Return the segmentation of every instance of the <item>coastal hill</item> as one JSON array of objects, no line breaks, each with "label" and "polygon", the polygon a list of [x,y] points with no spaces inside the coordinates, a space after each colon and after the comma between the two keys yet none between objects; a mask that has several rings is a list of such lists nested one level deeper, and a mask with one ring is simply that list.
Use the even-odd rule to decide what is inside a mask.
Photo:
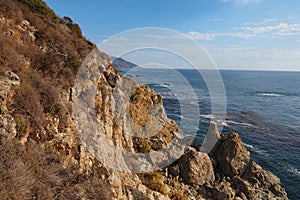
[{"label": "coastal hill", "polygon": [[137,65],[130,62],[126,60],[125,60],[122,58],[111,57],[111,58],[113,62],[113,66],[120,72],[126,72],[135,67],[137,67]]},{"label": "coastal hill", "polygon": [[[288,199],[286,192],[281,186],[279,178],[270,172],[263,169],[250,159],[250,153],[244,146],[238,134],[232,131],[226,135],[220,134],[214,124],[207,134],[216,137],[219,142],[207,153],[200,152],[196,147],[187,147],[180,158],[171,164],[151,172],[146,172],[141,169],[135,169],[140,173],[130,173],[109,167],[105,164],[121,160],[123,153],[116,157],[109,157],[103,162],[99,157],[99,150],[105,152],[106,148],[95,142],[93,138],[105,138],[109,144],[123,151],[138,154],[154,153],[175,141],[178,149],[166,153],[170,156],[181,147],[183,139],[175,121],[167,118],[160,95],[146,86],[138,84],[118,73],[110,57],[96,49],[94,44],[84,38],[78,25],[70,17],[59,18],[42,0],[0,0],[0,158],[0,199],[154,199],[230,199],[234,200],[259,199]],[[80,108],[76,103],[81,98],[89,98],[87,91],[83,89],[79,90],[78,85],[87,88],[91,81],[77,82],[81,66],[89,68],[95,67],[100,71],[95,87],[96,93],[94,102],[96,125],[101,133],[88,132],[80,128],[82,123],[87,123],[85,115],[81,115]],[[138,131],[147,126],[160,128],[149,137],[137,137]],[[149,165],[162,158],[160,156],[151,156],[144,162]],[[84,80],[92,80],[94,74],[87,69]],[[124,116],[129,113],[132,122],[128,124]],[[125,162],[124,166],[130,168],[130,162]],[[133,134],[126,134],[129,128]]]}]

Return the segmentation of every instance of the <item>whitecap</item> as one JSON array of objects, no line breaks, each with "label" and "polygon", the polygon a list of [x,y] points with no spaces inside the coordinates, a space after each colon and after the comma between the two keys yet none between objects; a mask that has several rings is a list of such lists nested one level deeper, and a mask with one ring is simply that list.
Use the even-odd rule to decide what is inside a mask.
[{"label": "whitecap", "polygon": [[254,147],[252,145],[245,143],[243,143],[243,145],[249,148],[253,149]]},{"label": "whitecap", "polygon": [[171,92],[159,92],[159,93],[163,98],[172,97],[176,97],[176,94]]},{"label": "whitecap", "polygon": [[205,114],[207,115],[200,115],[200,117],[208,119],[214,119],[216,117],[210,114]]},{"label": "whitecap", "polygon": [[226,121],[222,121],[222,125],[228,127],[229,127],[228,123]]},{"label": "whitecap", "polygon": [[300,170],[294,167],[289,167],[287,171],[295,175],[300,175]]},{"label": "whitecap", "polygon": [[284,95],[277,93],[259,93],[256,95],[261,96],[274,97],[279,97]]},{"label": "whitecap", "polygon": [[[206,102],[200,101],[192,101],[190,102],[189,103],[189,104],[196,105],[202,104]],[[200,114],[200,116],[201,116],[201,115]]]},{"label": "whitecap", "polygon": [[231,124],[235,124],[245,126],[252,127],[254,126],[248,123],[241,122],[237,122],[230,120],[226,120],[227,123]]},{"label": "whitecap", "polygon": [[243,145],[249,148],[250,150],[251,148],[251,151],[261,155],[268,156],[268,154],[266,150],[260,149],[256,147],[255,147],[252,145],[246,143],[242,143],[245,144]]},{"label": "whitecap", "polygon": [[173,116],[178,117],[182,119],[185,118],[181,115],[175,114],[169,114],[169,116]]},{"label": "whitecap", "polygon": [[253,148],[253,151],[259,154],[267,156],[268,154],[266,150],[259,149],[257,148]]}]

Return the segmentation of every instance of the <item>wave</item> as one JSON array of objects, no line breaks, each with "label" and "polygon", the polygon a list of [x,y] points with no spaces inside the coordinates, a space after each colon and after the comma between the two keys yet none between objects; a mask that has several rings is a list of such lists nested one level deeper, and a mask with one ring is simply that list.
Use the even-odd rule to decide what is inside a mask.
[{"label": "wave", "polygon": [[174,97],[175,97],[178,95],[174,93],[169,91],[170,92],[158,92],[163,98]]},{"label": "wave", "polygon": [[190,101],[189,104],[197,105],[201,105],[207,103],[203,101]]},{"label": "wave", "polygon": [[266,150],[258,149],[259,148],[254,148],[253,151],[259,154],[263,155],[268,156],[268,154]]},{"label": "wave", "polygon": [[256,147],[253,146],[253,145],[245,143],[242,144],[249,150],[258,154],[264,155],[267,156],[268,154],[266,150],[260,149]]},{"label": "wave", "polygon": [[300,176],[300,170],[294,167],[289,167],[287,171],[295,175],[296,175]]},{"label": "wave", "polygon": [[257,93],[258,96],[262,96],[273,97],[280,97],[285,95],[278,93]]},{"label": "wave", "polygon": [[200,117],[208,119],[213,119],[216,117],[214,115],[208,114],[203,114],[205,115],[200,115]]},{"label": "wave", "polygon": [[248,123],[241,122],[237,122],[230,120],[226,120],[226,122],[230,124],[234,124],[244,126],[252,127],[254,126]]},{"label": "wave", "polygon": [[246,143],[243,143],[244,146],[249,148],[251,149],[255,148],[251,145]]},{"label": "wave", "polygon": [[[222,125],[225,126],[230,127],[230,123],[231,125],[233,124],[242,126],[253,127],[253,125],[248,123],[242,122],[238,122],[230,120],[224,120],[226,121],[222,121]],[[207,115],[201,115],[199,116],[206,119],[210,119],[213,120],[217,117],[216,116],[209,114],[205,114]]]},{"label": "wave", "polygon": [[223,121],[222,124],[224,126],[229,127],[228,123],[225,121]]},{"label": "wave", "polygon": [[184,117],[182,115],[174,114],[168,114],[168,116],[173,116],[183,119]]}]

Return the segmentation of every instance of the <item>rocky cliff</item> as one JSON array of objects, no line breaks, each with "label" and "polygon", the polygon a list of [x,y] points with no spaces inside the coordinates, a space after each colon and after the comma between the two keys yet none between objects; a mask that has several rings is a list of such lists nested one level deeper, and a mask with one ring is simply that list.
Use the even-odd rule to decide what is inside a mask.
[{"label": "rocky cliff", "polygon": [[279,178],[262,168],[250,159],[250,155],[237,133],[231,132],[225,136],[219,133],[216,126],[212,124],[207,134],[217,141],[216,145],[203,144],[201,153],[198,148],[185,146],[183,138],[176,122],[167,118],[160,95],[146,86],[136,83],[130,79],[119,75],[110,58],[106,54],[95,49],[93,45],[82,37],[80,29],[67,17],[65,21],[59,18],[41,0],[15,1],[0,0],[0,9],[1,46],[0,68],[0,195],[2,199],[214,199],[288,199],[285,190],[281,187]]}]

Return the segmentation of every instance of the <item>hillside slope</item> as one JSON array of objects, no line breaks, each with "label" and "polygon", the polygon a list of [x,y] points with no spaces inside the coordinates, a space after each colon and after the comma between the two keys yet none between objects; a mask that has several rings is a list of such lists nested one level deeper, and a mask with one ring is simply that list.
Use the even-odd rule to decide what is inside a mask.
[{"label": "hillside slope", "polygon": [[[79,26],[67,17],[60,19],[42,0],[0,0],[0,155],[0,195],[2,199],[209,199],[288,199],[285,191],[280,185],[280,179],[250,160],[250,154],[243,146],[237,133],[230,133],[226,136],[220,136],[217,144],[210,154],[203,153],[192,147],[184,148],[177,124],[166,117],[161,98],[157,93],[146,86],[138,84],[131,80],[118,74],[110,58],[82,36]],[[169,159],[176,153],[183,153],[180,159],[151,173],[148,169],[163,158]],[[124,153],[117,154],[116,149],[136,155],[150,155],[143,158],[145,166],[134,165],[136,160],[125,159]],[[115,147],[112,154],[105,154],[107,149],[97,141],[104,138],[109,145]],[[86,118],[90,112],[89,108],[82,107],[77,103],[88,102],[92,96],[91,107],[95,109],[90,118]],[[159,150],[170,146],[173,141],[176,148],[163,154],[156,154]],[[140,131],[148,128],[155,131],[147,137],[141,137]],[[92,128],[85,124],[92,121],[96,123]],[[94,88],[95,95],[90,95],[89,88]],[[211,134],[220,135],[214,127]]]}]

